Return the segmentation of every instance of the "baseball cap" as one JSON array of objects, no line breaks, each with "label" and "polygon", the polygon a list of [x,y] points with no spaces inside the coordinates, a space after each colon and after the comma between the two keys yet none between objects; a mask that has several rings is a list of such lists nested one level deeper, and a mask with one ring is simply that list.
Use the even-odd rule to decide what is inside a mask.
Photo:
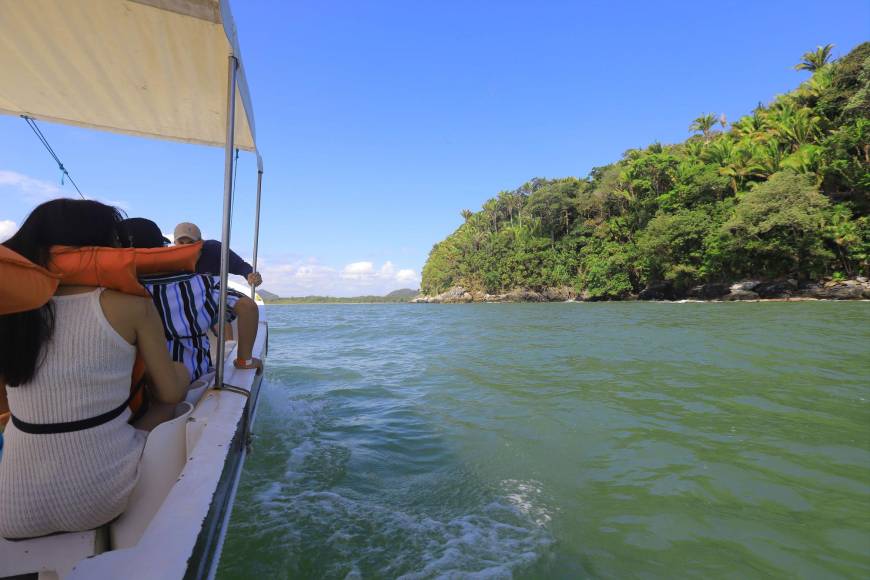
[{"label": "baseball cap", "polygon": [[195,224],[187,222],[182,222],[175,227],[174,234],[174,240],[184,237],[187,237],[191,239],[195,242],[201,240],[202,236],[199,228]]},{"label": "baseball cap", "polygon": [[145,218],[129,218],[121,222],[120,232],[121,242],[124,247],[147,248],[161,247],[171,242],[164,237],[159,227],[156,223]]}]

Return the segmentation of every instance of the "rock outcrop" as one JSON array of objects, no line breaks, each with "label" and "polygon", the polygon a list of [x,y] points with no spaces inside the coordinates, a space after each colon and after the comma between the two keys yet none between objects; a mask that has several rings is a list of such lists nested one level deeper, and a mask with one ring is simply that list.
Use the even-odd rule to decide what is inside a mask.
[{"label": "rock outcrop", "polygon": [[[764,281],[758,280],[745,280],[731,284],[711,283],[696,286],[684,292],[678,292],[670,282],[661,282],[648,285],[637,297],[633,296],[624,299],[657,300],[677,300],[683,298],[710,301],[739,301],[805,299],[845,300],[870,299],[870,280],[862,276],[849,280],[827,281],[800,284],[794,279]],[[575,288],[568,286],[545,288],[540,291],[524,288],[516,288],[506,293],[491,294],[478,290],[469,290],[461,286],[455,286],[442,293],[433,296],[419,295],[410,302],[417,303],[544,302],[587,301],[598,300],[585,290],[578,293]]]},{"label": "rock outcrop", "polygon": [[549,287],[544,289],[541,293],[544,298],[548,301],[571,301],[577,299],[577,292],[573,287],[567,286],[562,286],[560,287]]},{"label": "rock outcrop", "polygon": [[762,282],[757,280],[747,280],[734,283],[730,287],[731,292],[754,291],[756,287],[762,284]]},{"label": "rock outcrop", "polygon": [[690,298],[698,300],[715,300],[721,298],[729,293],[730,289],[729,285],[722,283],[709,283],[692,287],[686,295]]},{"label": "rock outcrop", "polygon": [[515,289],[507,293],[506,298],[508,301],[515,302],[543,302],[547,301],[544,295],[535,291],[523,288]]},{"label": "rock outcrop", "polygon": [[754,290],[762,299],[787,298],[794,296],[798,290],[798,282],[792,279],[775,281],[764,282],[756,286]]},{"label": "rock outcrop", "polygon": [[808,284],[801,288],[801,294],[810,297],[819,299],[838,300],[870,299],[870,281],[862,277],[853,280],[837,281],[829,281],[822,283]]},{"label": "rock outcrop", "polygon": [[658,282],[649,284],[646,288],[639,293],[638,299],[643,300],[666,300],[668,301],[676,299],[676,294],[672,283],[668,282]]},{"label": "rock outcrop", "polygon": [[721,299],[731,301],[758,300],[760,296],[755,292],[747,290],[733,290]]}]

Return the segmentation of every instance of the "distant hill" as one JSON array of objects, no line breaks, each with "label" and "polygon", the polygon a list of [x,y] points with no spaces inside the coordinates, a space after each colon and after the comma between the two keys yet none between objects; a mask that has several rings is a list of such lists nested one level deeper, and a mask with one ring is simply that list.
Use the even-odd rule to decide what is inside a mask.
[{"label": "distant hill", "polygon": [[371,295],[350,297],[315,296],[293,297],[280,298],[271,293],[270,296],[275,296],[268,298],[261,292],[265,301],[271,304],[319,304],[362,303],[405,303],[409,302],[419,294],[419,290],[407,289],[402,289],[391,292],[385,296],[375,296]]},{"label": "distant hill", "polygon": [[257,292],[262,298],[265,301],[271,301],[280,298],[279,296],[266,290],[262,289],[258,289]]},{"label": "distant hill", "polygon": [[413,299],[419,294],[419,290],[413,289],[404,288],[389,293],[383,298],[390,299],[406,298]]}]

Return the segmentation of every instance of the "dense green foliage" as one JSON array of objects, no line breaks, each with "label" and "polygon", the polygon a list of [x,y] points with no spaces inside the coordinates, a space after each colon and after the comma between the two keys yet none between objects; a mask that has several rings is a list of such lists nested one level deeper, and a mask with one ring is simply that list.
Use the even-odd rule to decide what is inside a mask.
[{"label": "dense green foliage", "polygon": [[828,275],[839,277],[870,272],[870,42],[860,45],[844,58],[831,62],[831,45],[806,53],[797,68],[813,74],[795,90],[729,125],[724,117],[706,113],[693,121],[689,130],[696,133],[683,143],[628,150],[618,162],[594,169],[586,178],[534,179],[515,190],[501,192],[478,211],[462,210],[465,221],[455,232],[434,246],[423,269],[422,292],[433,295],[456,285],[493,294],[513,289],[571,286],[593,298],[619,298],[635,293],[650,283],[668,281],[678,289],[705,282],[727,281],[742,277],[816,279]]}]

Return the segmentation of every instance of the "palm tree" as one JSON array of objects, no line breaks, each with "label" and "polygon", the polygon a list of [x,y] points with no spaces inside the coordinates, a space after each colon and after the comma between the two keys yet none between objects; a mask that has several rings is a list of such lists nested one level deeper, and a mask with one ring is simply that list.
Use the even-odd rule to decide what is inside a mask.
[{"label": "palm tree", "polygon": [[723,166],[719,168],[719,173],[730,178],[730,184],[735,195],[749,178],[759,175],[762,168],[754,161],[752,154],[752,147],[751,143],[747,142],[738,144],[730,149],[730,153]]},{"label": "palm tree", "polygon": [[511,193],[507,200],[511,215],[511,222],[513,225],[513,215],[516,215],[520,226],[522,226],[522,209],[524,205],[525,198],[521,195],[516,193]]},{"label": "palm tree", "polygon": [[493,231],[497,233],[498,232],[499,218],[499,211],[498,200],[494,199],[491,199],[483,204],[483,214],[488,217],[492,226]]},{"label": "palm tree", "polygon": [[472,234],[472,239],[475,251],[478,252],[487,240],[488,236],[487,232],[486,232],[481,229],[475,229]]},{"label": "palm tree", "polygon": [[824,67],[830,60],[832,51],[834,44],[828,44],[824,46],[818,46],[816,50],[805,53],[802,57],[802,61],[794,67],[797,71],[806,70],[814,73],[814,72]]},{"label": "palm tree", "polygon": [[784,156],[782,151],[778,142],[773,140],[762,143],[754,142],[751,146],[752,156],[759,169],[758,173],[760,177],[768,177],[781,169]]},{"label": "palm tree", "polygon": [[505,214],[512,226],[513,224],[513,215],[509,197],[510,197],[510,192],[506,191],[500,191],[497,196],[497,202],[498,212],[502,218]]},{"label": "palm tree", "polygon": [[[792,169],[800,173],[816,173],[821,161],[822,148],[816,145],[810,144],[804,144],[799,147],[790,155],[782,160],[782,167]],[[820,184],[821,176],[817,174],[817,185]]]},{"label": "palm tree", "polygon": [[832,67],[823,67],[815,72],[808,80],[801,84],[797,92],[800,97],[806,101],[819,98],[833,87],[835,70]]},{"label": "palm tree", "polygon": [[818,138],[821,134],[820,117],[813,114],[812,110],[806,107],[798,108],[786,103],[774,109],[770,117],[771,134],[781,142],[788,145],[791,151],[795,151],[802,146],[810,143]]},{"label": "palm tree", "polygon": [[473,213],[471,210],[467,209],[462,209],[461,214],[466,223],[467,222],[471,219],[472,215],[473,217]]},{"label": "palm tree", "polygon": [[687,140],[684,144],[684,149],[689,157],[699,158],[703,155],[704,144],[696,140]]},{"label": "palm tree", "polygon": [[694,120],[690,126],[689,129],[694,132],[700,132],[703,134],[705,142],[709,142],[712,128],[718,123],[717,116],[713,113],[712,113],[702,115]]},{"label": "palm tree", "polygon": [[753,140],[762,140],[766,136],[766,132],[768,128],[768,121],[763,117],[764,112],[757,110],[750,115],[743,117],[736,122],[732,124],[732,130],[737,137],[745,138],[749,138]]},{"label": "palm tree", "polygon": [[837,204],[829,216],[826,231],[829,239],[834,242],[838,259],[847,275],[852,275],[853,271],[850,254],[859,259],[867,256],[858,250],[861,246],[861,237],[858,227],[857,222],[851,219],[851,213],[843,204]]},{"label": "palm tree", "polygon": [[723,167],[729,163],[732,157],[734,148],[734,142],[727,136],[721,136],[712,143],[704,152],[703,159],[708,162]]}]

